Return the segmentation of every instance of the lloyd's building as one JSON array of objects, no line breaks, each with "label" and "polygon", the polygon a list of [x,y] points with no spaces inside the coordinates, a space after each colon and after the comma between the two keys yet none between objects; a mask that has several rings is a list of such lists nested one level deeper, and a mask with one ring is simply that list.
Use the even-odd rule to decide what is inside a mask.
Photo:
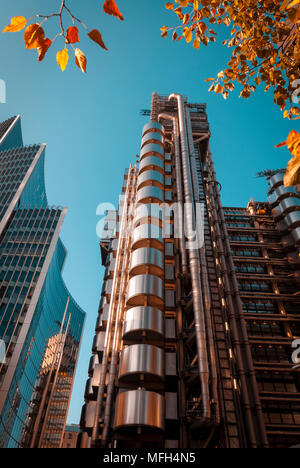
[{"label": "lloyd's building", "polygon": [[45,145],[23,146],[20,117],[16,116],[0,124],[0,337],[1,349],[0,372],[0,448],[58,448],[62,443],[84,322],[85,314],[70,296],[62,278],[62,272],[66,256],[66,250],[59,237],[60,232],[66,213],[66,208],[50,207],[47,202],[44,180]]},{"label": "lloyd's building", "polygon": [[152,99],[151,120],[143,129],[139,164],[126,171],[122,190],[123,195],[118,212],[108,211],[101,244],[102,262],[106,268],[81,419],[80,447],[143,448],[245,448],[292,447],[300,443],[300,388],[299,357],[295,351],[300,335],[300,197],[294,188],[283,188],[283,174],[275,172],[268,180],[268,202],[256,202],[252,199],[246,208],[224,208],[221,203],[220,190],[209,145],[210,133],[205,104],[190,103],[182,95],[161,96],[155,93]]}]

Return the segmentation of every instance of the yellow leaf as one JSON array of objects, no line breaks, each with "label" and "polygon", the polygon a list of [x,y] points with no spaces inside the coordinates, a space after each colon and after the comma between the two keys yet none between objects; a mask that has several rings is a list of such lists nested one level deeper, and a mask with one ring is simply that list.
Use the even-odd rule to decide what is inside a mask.
[{"label": "yellow leaf", "polygon": [[191,42],[193,37],[193,35],[192,31],[188,28],[184,28],[183,33],[183,34],[185,38],[187,43]]},{"label": "yellow leaf", "polygon": [[300,184],[300,154],[297,156],[292,158],[289,162],[287,166],[287,170],[285,175],[284,178],[284,187],[288,187]]},{"label": "yellow leaf", "polygon": [[87,61],[87,60],[84,54],[81,50],[77,48],[75,51],[75,61],[76,65],[80,68],[83,73],[86,73]]},{"label": "yellow leaf", "polygon": [[11,17],[11,24],[5,27],[5,29],[1,32],[17,32],[21,30],[26,26],[27,22],[26,18],[22,16]]},{"label": "yellow leaf", "polygon": [[287,9],[289,9],[299,4],[300,4],[300,0],[295,0],[291,2],[287,7]]},{"label": "yellow leaf", "polygon": [[63,72],[64,72],[68,63],[69,57],[68,49],[66,48],[58,52],[56,58],[57,58],[57,62]]},{"label": "yellow leaf", "polygon": [[174,8],[174,4],[169,2],[165,5],[166,9],[172,10]]}]

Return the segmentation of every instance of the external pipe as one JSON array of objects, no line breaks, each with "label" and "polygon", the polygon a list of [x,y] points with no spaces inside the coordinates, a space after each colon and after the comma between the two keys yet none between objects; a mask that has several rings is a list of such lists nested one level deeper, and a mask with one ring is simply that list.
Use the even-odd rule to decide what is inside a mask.
[{"label": "external pipe", "polygon": [[[205,308],[204,306],[207,333],[209,346],[210,358],[211,382],[213,398],[215,406],[215,416],[216,424],[220,425],[220,407],[218,391],[218,385],[217,364],[214,341],[214,337],[212,320],[211,309],[211,301],[208,277],[208,271],[205,248],[204,242],[200,250],[201,277],[204,294],[204,298]],[[186,109],[186,116],[188,137],[190,150],[190,156],[192,168],[193,187],[194,195],[196,203],[200,203],[199,185],[197,181],[197,171],[195,161],[195,150],[193,138],[190,111],[188,107]],[[205,138],[209,138],[209,134],[207,134]]]},{"label": "external pipe", "polygon": [[[202,298],[201,273],[200,267],[199,252],[194,248],[189,250],[189,263],[191,275],[193,295],[194,305],[195,327],[197,347],[199,357],[198,362],[201,386],[203,406],[203,418],[210,421],[211,417],[209,382],[209,370],[207,350],[207,343],[205,321]],[[188,142],[184,108],[185,104],[182,96],[178,94],[171,94],[168,101],[176,100],[178,104],[179,127],[180,131],[182,159],[183,179],[185,195],[185,206],[188,236],[191,240],[193,233],[193,227],[195,219],[194,201],[193,196],[191,182],[191,171],[188,150]]]},{"label": "external pipe", "polygon": [[182,181],[182,177],[180,167],[180,146],[179,141],[178,120],[177,118],[168,114],[162,113],[158,116],[158,121],[164,119],[173,121],[173,129],[174,139],[175,155],[176,181],[177,197],[177,201],[180,207],[180,211],[181,211],[179,215],[180,219],[180,237],[179,242],[181,256],[182,268],[182,272],[185,277],[187,274],[187,257],[185,245],[184,232],[183,217],[184,213],[183,208],[183,198]]},{"label": "external pipe", "polygon": [[[100,379],[95,410],[95,414],[91,442],[93,448],[97,444],[99,435],[99,421],[102,410],[106,379],[109,355],[111,347],[113,322],[115,317],[115,299],[118,276],[115,272],[112,285],[112,293],[109,308],[109,312],[104,346],[103,357],[101,368]],[[129,198],[132,174],[132,166],[130,166],[129,170],[124,204],[125,210],[123,210],[123,214],[120,232],[119,233],[119,243],[116,261],[116,272],[121,270],[119,270],[121,259],[121,251],[120,244],[124,239],[123,233],[126,225],[125,221]]]},{"label": "external pipe", "polygon": [[[130,257],[131,228],[133,216],[129,210],[130,222],[130,227],[127,233],[126,242],[124,249],[123,261],[118,302],[115,325],[114,335],[112,349],[109,379],[105,408],[101,446],[105,447],[107,443],[111,417],[112,400],[115,384],[119,352],[120,335],[121,335],[124,310],[124,303],[126,291],[126,283],[125,278],[128,274],[129,259]],[[136,187],[137,169],[135,168],[133,183],[134,190],[131,191],[130,206],[132,209],[136,192]]]}]

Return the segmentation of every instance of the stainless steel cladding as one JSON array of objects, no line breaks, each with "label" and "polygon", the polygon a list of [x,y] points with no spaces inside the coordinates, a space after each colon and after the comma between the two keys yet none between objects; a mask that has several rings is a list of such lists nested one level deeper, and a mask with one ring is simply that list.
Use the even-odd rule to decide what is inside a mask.
[{"label": "stainless steel cladding", "polygon": [[144,186],[149,185],[155,185],[162,189],[164,188],[164,178],[162,174],[158,171],[153,170],[149,170],[141,173],[138,178],[137,187],[139,189]]},{"label": "stainless steel cladding", "polygon": [[292,228],[300,226],[300,211],[296,211],[288,214],[284,219],[284,221],[287,226],[287,227]]},{"label": "stainless steel cladding", "polygon": [[148,132],[151,130],[153,131],[157,131],[157,130],[163,133],[163,127],[159,122],[153,121],[151,121],[145,125],[143,129],[143,136]]},{"label": "stainless steel cladding", "polygon": [[150,246],[163,250],[164,245],[162,239],[162,229],[160,226],[152,224],[142,224],[135,228],[133,232],[132,241],[132,249],[134,250],[139,248],[144,247],[150,244]]},{"label": "stainless steel cladding", "polygon": [[271,188],[275,188],[276,186],[284,184],[283,183],[284,174],[278,173],[271,177],[269,181],[271,186]]},{"label": "stainless steel cladding", "polygon": [[148,204],[139,204],[136,209],[134,221],[134,226],[136,226],[147,223],[161,226],[163,217],[162,214],[162,209],[158,204],[154,203],[150,203]]},{"label": "stainless steel cladding", "polygon": [[132,252],[131,259],[130,272],[129,270],[130,276],[149,273],[155,275],[159,276],[163,276],[164,268],[164,263],[163,254],[160,250],[153,248],[148,248],[144,247],[136,250]]},{"label": "stainless steel cladding", "polygon": [[164,162],[160,157],[154,156],[145,156],[141,162],[140,161],[139,169],[139,173],[141,173],[146,170],[153,169],[157,170],[163,174],[164,174]]},{"label": "stainless steel cladding", "polygon": [[116,404],[114,427],[115,429],[123,427],[134,426],[149,426],[158,430],[163,431],[164,429],[164,414],[165,410],[164,397],[158,393],[141,390],[135,390],[118,394]]},{"label": "stainless steel cladding", "polygon": [[295,195],[296,193],[296,191],[291,188],[285,188],[284,186],[280,186],[275,189],[274,194],[276,197],[278,201],[284,198]]},{"label": "stainless steel cladding", "polygon": [[142,142],[141,147],[148,143],[155,143],[159,142],[162,146],[164,143],[164,138],[162,134],[158,132],[149,132],[142,138]]},{"label": "stainless steel cladding", "polygon": [[134,344],[122,350],[119,371],[119,383],[125,382],[132,383],[140,380],[140,376],[142,373],[144,384],[146,384],[149,379],[152,384],[158,380],[161,381],[164,379],[164,350],[156,346],[145,344]]},{"label": "stainless steel cladding", "polygon": [[298,227],[294,229],[291,233],[292,236],[295,243],[298,245],[300,244],[300,227]]},{"label": "stainless steel cladding", "polygon": [[283,213],[295,210],[299,207],[300,209],[300,199],[295,197],[289,197],[291,198],[287,198],[281,201],[280,205],[282,212]]},{"label": "stainless steel cladding", "polygon": [[162,203],[164,199],[163,192],[161,189],[155,186],[147,186],[140,188],[137,193],[137,202],[140,203],[150,203],[155,202]]},{"label": "stainless steel cladding", "polygon": [[152,143],[148,143],[141,149],[140,156],[141,161],[146,155],[150,155],[157,156],[163,159],[164,157],[164,150],[162,146],[158,144]]},{"label": "stainless steel cladding", "polygon": [[125,317],[123,332],[123,340],[132,340],[138,341],[145,337],[149,340],[158,341],[162,341],[164,337],[164,315],[162,311],[158,309],[150,307],[135,307],[128,310]]},{"label": "stainless steel cladding", "polygon": [[161,279],[155,276],[151,275],[139,275],[134,277],[129,280],[128,288],[127,303],[128,306],[138,306],[145,305],[145,300],[147,303],[147,305],[156,307],[157,306],[163,305],[163,301],[164,297],[163,292],[163,283]]}]

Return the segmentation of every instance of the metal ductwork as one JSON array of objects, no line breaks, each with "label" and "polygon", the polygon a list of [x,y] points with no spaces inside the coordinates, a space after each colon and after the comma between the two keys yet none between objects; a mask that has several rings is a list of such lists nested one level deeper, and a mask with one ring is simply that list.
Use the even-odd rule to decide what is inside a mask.
[{"label": "metal ductwork", "polygon": [[[210,374],[209,370],[207,349],[206,328],[203,306],[203,297],[201,281],[201,274],[199,252],[197,249],[189,249],[189,265],[191,274],[195,323],[196,337],[198,356],[198,365],[202,391],[203,413],[204,420],[208,421],[211,417],[209,382],[209,378]],[[192,182],[190,162],[189,158],[188,141],[184,106],[184,100],[182,96],[177,94],[172,94],[169,98],[169,100],[177,99],[178,107],[179,125],[181,142],[182,164],[183,181],[185,197],[186,218],[187,230],[187,238],[192,239],[194,234],[193,229],[195,225],[195,212],[193,195],[192,190]]]}]

